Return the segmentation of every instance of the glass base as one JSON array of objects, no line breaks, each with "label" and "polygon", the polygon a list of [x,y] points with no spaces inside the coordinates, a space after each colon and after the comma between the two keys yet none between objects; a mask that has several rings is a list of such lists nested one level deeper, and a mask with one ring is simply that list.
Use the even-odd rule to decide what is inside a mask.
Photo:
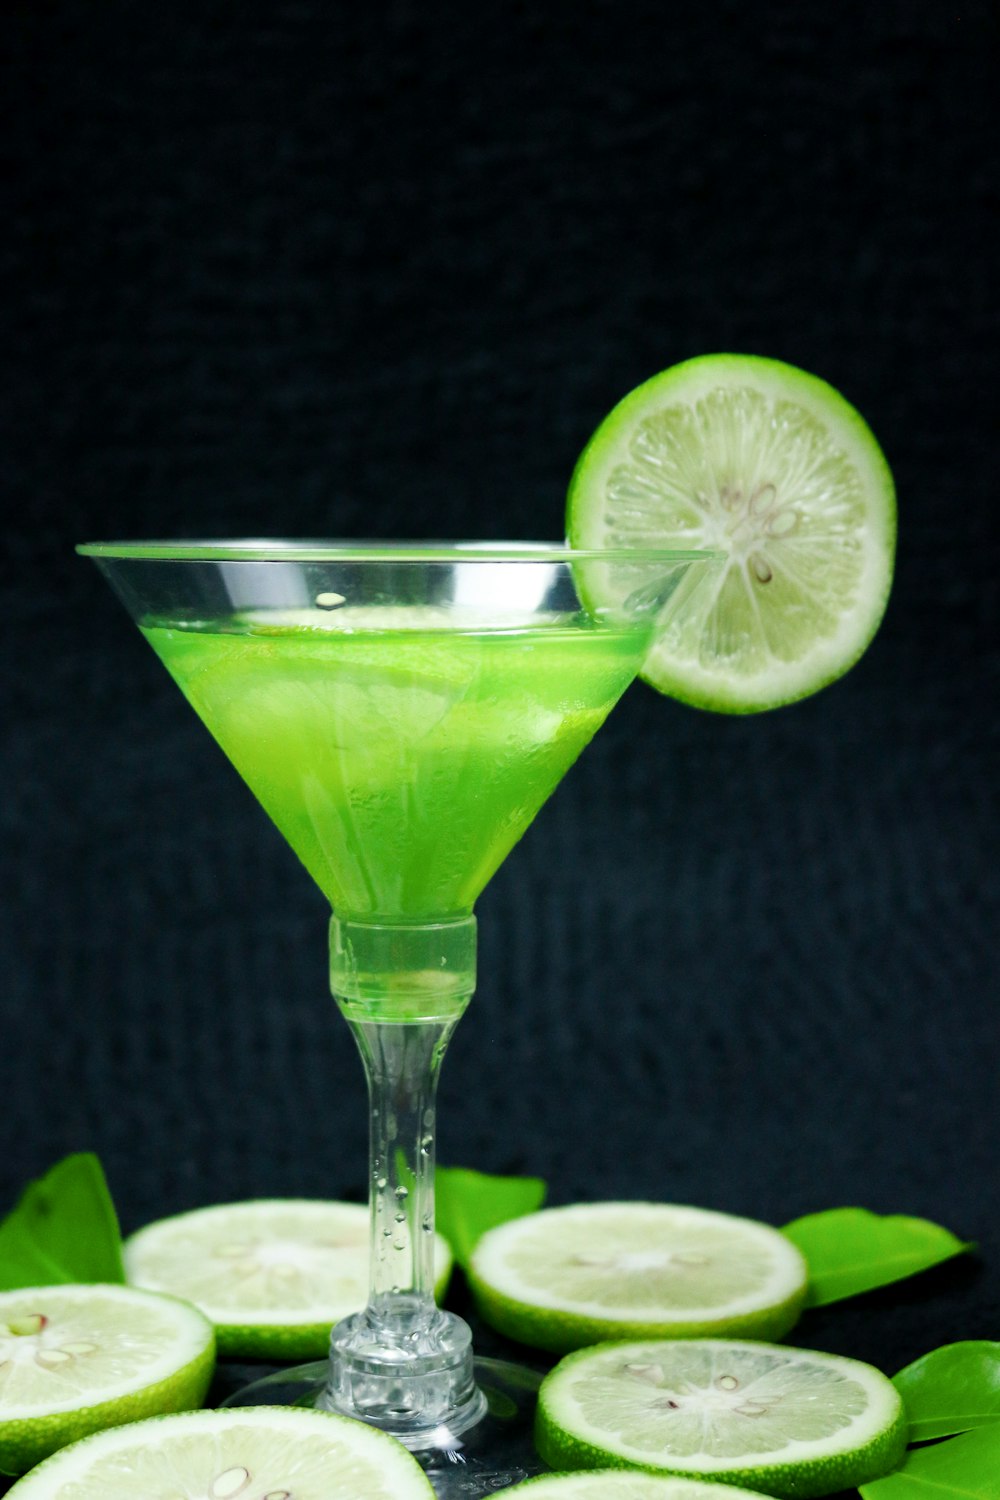
[{"label": "glass base", "polygon": [[[431,1444],[410,1450],[428,1475],[439,1500],[473,1500],[496,1493],[547,1469],[535,1452],[532,1440],[535,1405],[541,1375],[525,1366],[505,1361],[477,1357],[474,1362],[476,1385],[485,1397],[486,1411],[475,1425],[457,1434],[442,1426],[434,1434]],[[330,1374],[329,1362],[324,1360],[281,1371],[250,1383],[225,1400],[223,1406],[290,1405],[324,1409]]]},{"label": "glass base", "polygon": [[486,1413],[486,1398],[475,1384],[471,1330],[464,1320],[437,1307],[428,1315],[420,1300],[405,1292],[380,1299],[383,1306],[388,1302],[389,1322],[380,1322],[369,1308],[338,1321],[331,1333],[327,1387],[320,1406],[386,1430],[414,1452],[434,1444],[443,1426],[455,1439],[476,1425]]}]

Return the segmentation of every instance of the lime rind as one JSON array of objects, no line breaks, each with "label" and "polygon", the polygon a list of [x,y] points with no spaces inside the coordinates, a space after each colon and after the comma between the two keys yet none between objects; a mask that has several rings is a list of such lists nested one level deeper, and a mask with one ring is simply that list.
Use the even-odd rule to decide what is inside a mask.
[{"label": "lime rind", "polygon": [[641,675],[656,688],[695,706],[731,713],[760,711],[807,696],[841,676],[862,655],[882,619],[891,586],[896,534],[895,491],[889,465],[864,419],[831,385],[793,366],[756,356],[711,355],[677,364],[629,393],[600,425],[581,455],[570,482],[567,511],[569,542],[578,547],[679,546],[722,549],[728,558],[721,567],[692,569],[663,616],[664,629]]},{"label": "lime rind", "polygon": [[876,1479],[898,1465],[906,1448],[907,1426],[902,1400],[887,1376],[861,1362],[818,1352],[736,1340],[669,1342],[643,1340],[581,1350],[564,1358],[542,1382],[536,1419],[536,1445],[542,1458],[559,1471],[618,1467],[742,1485],[791,1500],[807,1500]]},{"label": "lime rind", "polygon": [[[62,1286],[23,1289],[0,1297],[0,1326],[26,1328],[28,1317],[45,1320],[37,1333],[17,1333],[17,1352],[0,1371],[0,1473],[23,1473],[54,1452],[88,1434],[158,1414],[196,1409],[205,1398],[215,1367],[216,1346],[213,1325],[198,1310],[181,1299],[115,1285]],[[13,1388],[21,1365],[20,1400]]]},{"label": "lime rind", "polygon": [[[127,1238],[124,1247],[126,1273],[131,1284],[169,1292],[196,1304],[215,1325],[220,1355],[224,1357],[303,1360],[326,1355],[332,1323],[364,1307],[368,1289],[369,1211],[365,1205],[306,1199],[265,1199],[203,1207],[151,1223]],[[442,1300],[450,1278],[454,1257],[440,1234],[435,1241],[436,1296]]]},{"label": "lime rind", "polygon": [[603,1469],[584,1472],[542,1475],[512,1486],[509,1493],[530,1493],[530,1500],[739,1500],[742,1496],[754,1500],[763,1500],[762,1493],[731,1485],[622,1470]]},{"label": "lime rind", "polygon": [[746,1338],[779,1339],[792,1330],[799,1320],[805,1301],[799,1295],[756,1315],[748,1314],[738,1319],[727,1317],[684,1323],[658,1320],[636,1321],[578,1317],[570,1321],[535,1306],[498,1297],[474,1277],[469,1278],[478,1311],[485,1321],[498,1332],[524,1345],[558,1355],[565,1354],[594,1344],[634,1337],[651,1337],[669,1339],[691,1339],[732,1332]]},{"label": "lime rind", "polygon": [[723,1335],[768,1339],[779,1339],[795,1325],[805,1303],[809,1270],[801,1253],[778,1230],[751,1220],[686,1206],[645,1203],[602,1203],[548,1209],[504,1224],[482,1236],[473,1253],[467,1275],[480,1313],[495,1329],[520,1342],[558,1354],[603,1341],[646,1337],[687,1338]]},{"label": "lime rind", "polygon": [[252,1494],[293,1494],[303,1500],[433,1500],[433,1488],[415,1460],[395,1439],[375,1428],[332,1413],[264,1406],[250,1409],[200,1411],[153,1418],[86,1437],[49,1458],[16,1483],[9,1492],[16,1500],[57,1500],[71,1492],[75,1500],[134,1500],[135,1494],[172,1493],[243,1495],[241,1468],[249,1484],[258,1479]]}]

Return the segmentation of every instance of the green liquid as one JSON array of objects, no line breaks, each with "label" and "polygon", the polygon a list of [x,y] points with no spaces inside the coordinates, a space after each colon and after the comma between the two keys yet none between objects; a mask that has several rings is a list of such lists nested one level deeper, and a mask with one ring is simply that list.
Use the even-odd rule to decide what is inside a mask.
[{"label": "green liquid", "polygon": [[648,643],[647,632],[554,625],[490,632],[448,628],[379,630],[242,624],[237,620],[207,624],[146,623],[143,633],[227,755],[342,918],[421,921],[469,912],[482,889],[637,673]]}]

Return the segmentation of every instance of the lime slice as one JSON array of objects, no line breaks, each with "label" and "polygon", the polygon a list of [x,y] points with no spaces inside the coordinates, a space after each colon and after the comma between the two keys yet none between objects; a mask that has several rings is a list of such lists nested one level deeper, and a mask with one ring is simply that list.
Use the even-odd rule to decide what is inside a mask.
[{"label": "lime slice", "polygon": [[711,548],[724,554],[719,565],[692,569],[671,602],[665,629],[642,674],[657,689],[697,706],[732,713],[759,711],[804,697],[839,677],[858,659],[872,638],[885,609],[892,577],[896,527],[894,485],[886,460],[862,417],[827,383],[785,363],[751,356],[714,355],[683,362],[650,379],[624,398],[598,428],[578,461],[569,488],[567,521],[570,543],[583,549],[648,545]]},{"label": "lime slice", "polygon": [[566,1357],[541,1383],[535,1441],[544,1460],[557,1469],[630,1467],[744,1484],[770,1494],[803,1500],[850,1488],[885,1474],[900,1462],[907,1442],[903,1403],[893,1384],[875,1368],[843,1357],[747,1341],[625,1342],[582,1351]]},{"label": "lime slice", "polygon": [[89,1433],[156,1413],[181,1411],[201,1405],[214,1370],[215,1344],[213,1327],[197,1309],[175,1299],[116,1285],[66,1285],[16,1290],[0,1294],[0,1473],[21,1473],[61,1447]]},{"label": "lime slice", "polygon": [[180,1500],[184,1497],[203,1497],[207,1500],[434,1500],[431,1485],[411,1455],[393,1437],[353,1420],[309,1409],[261,1407],[239,1410],[204,1411],[143,1421],[94,1436],[63,1450],[13,1486],[9,1494],[19,1500]]},{"label": "lime slice", "polygon": [[[278,1199],[216,1205],[156,1221],[131,1236],[124,1244],[126,1275],[133,1285],[170,1293],[195,1303],[215,1323],[220,1355],[244,1358],[307,1359],[327,1354],[331,1326],[341,1318],[363,1308],[367,1300],[369,1212],[363,1205],[313,1200]],[[451,1272],[452,1256],[446,1240],[435,1237],[436,1291],[442,1297]]]},{"label": "lime slice", "polygon": [[712,1333],[778,1339],[795,1324],[805,1300],[808,1267],[801,1253],[777,1230],[754,1221],[692,1207],[646,1203],[604,1203],[549,1209],[510,1221],[484,1234],[472,1253],[469,1278],[481,1314],[499,1331],[521,1342],[559,1354],[603,1340],[637,1337],[697,1337]]},{"label": "lime slice", "polygon": [[631,1471],[609,1469],[585,1472],[544,1475],[511,1487],[510,1493],[530,1492],[530,1500],[617,1500],[740,1500],[741,1496],[761,1500],[761,1492],[730,1485],[657,1476]]}]

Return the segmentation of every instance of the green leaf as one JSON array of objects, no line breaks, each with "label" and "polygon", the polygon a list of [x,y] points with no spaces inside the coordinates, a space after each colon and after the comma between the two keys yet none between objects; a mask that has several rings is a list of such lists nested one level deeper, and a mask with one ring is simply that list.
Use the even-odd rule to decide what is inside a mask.
[{"label": "green leaf", "polygon": [[14,1290],[20,1287],[78,1282],[125,1282],[117,1217],[101,1164],[95,1154],[81,1153],[68,1156],[27,1187],[17,1205],[0,1224],[0,1290]]},{"label": "green leaf", "polygon": [[796,1244],[808,1262],[810,1279],[807,1306],[826,1305],[908,1277],[974,1248],[944,1228],[927,1220],[897,1215],[881,1216],[863,1208],[844,1207],[802,1217],[785,1226],[783,1232]]},{"label": "green leaf", "polygon": [[1000,1422],[1000,1341],[958,1341],[932,1351],[900,1371],[893,1379],[904,1400],[910,1425],[910,1442],[919,1442],[963,1432]]},{"label": "green leaf", "polygon": [[486,1231],[502,1223],[534,1211],[540,1207],[546,1196],[547,1186],[541,1179],[529,1177],[509,1177],[484,1174],[471,1169],[438,1167],[435,1185],[436,1207],[436,1226],[449,1242],[459,1266],[466,1267],[475,1244]]},{"label": "green leaf", "polygon": [[858,1487],[865,1500],[996,1500],[1000,1493],[1000,1425],[982,1428],[934,1445],[910,1449],[901,1468],[889,1475]]}]

